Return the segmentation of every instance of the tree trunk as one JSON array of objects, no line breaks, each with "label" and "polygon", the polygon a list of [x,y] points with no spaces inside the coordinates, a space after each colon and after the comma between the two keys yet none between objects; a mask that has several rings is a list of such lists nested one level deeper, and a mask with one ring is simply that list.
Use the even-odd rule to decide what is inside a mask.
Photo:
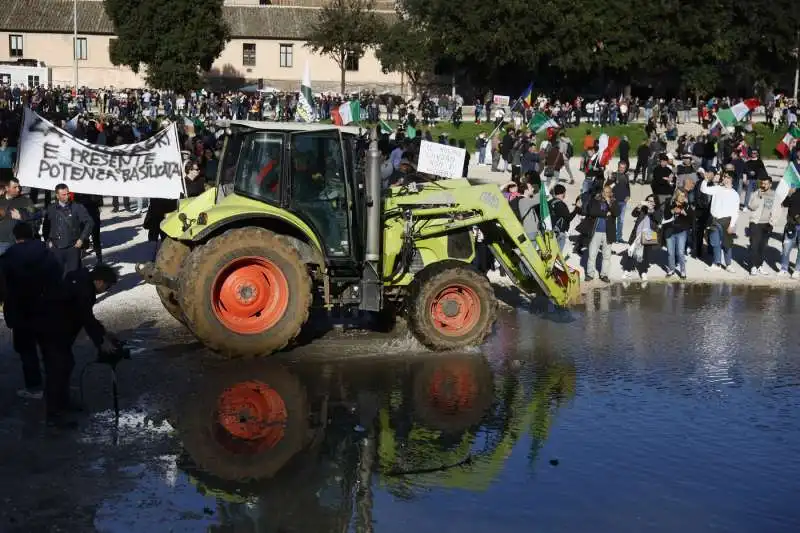
[{"label": "tree trunk", "polygon": [[345,95],[346,83],[346,61],[345,59],[340,67],[340,77],[341,75],[340,84],[340,92],[343,96]]}]

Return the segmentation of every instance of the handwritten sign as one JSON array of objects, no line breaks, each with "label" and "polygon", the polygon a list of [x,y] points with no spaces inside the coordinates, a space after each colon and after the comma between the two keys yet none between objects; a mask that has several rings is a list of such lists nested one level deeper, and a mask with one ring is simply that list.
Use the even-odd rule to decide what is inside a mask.
[{"label": "handwritten sign", "polygon": [[494,95],[493,98],[493,102],[495,105],[504,106],[508,106],[510,103],[510,97],[508,96],[498,95]]},{"label": "handwritten sign", "polygon": [[60,183],[66,184],[72,192],[101,195],[177,199],[184,190],[182,163],[176,128],[173,124],[143,142],[111,147],[93,144],[78,139],[26,108],[20,137],[17,175],[22,185],[45,189],[53,189]]},{"label": "handwritten sign", "polygon": [[448,178],[461,178],[465,161],[466,149],[426,141],[422,141],[420,149],[419,159],[417,168],[419,172],[425,173]]}]

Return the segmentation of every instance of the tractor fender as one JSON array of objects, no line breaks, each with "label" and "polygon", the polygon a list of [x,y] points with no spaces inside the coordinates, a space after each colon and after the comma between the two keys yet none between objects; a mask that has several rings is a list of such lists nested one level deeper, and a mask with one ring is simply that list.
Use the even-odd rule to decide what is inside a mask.
[{"label": "tractor fender", "polygon": [[[248,212],[243,213],[239,210],[227,209],[217,207],[208,213],[216,220],[190,236],[190,240],[195,244],[202,244],[214,237],[230,229],[249,227],[261,227],[284,237],[287,242],[298,251],[304,263],[324,264],[324,256],[317,236],[305,223],[293,216],[282,216],[278,213]],[[223,210],[231,213],[219,212]]]}]

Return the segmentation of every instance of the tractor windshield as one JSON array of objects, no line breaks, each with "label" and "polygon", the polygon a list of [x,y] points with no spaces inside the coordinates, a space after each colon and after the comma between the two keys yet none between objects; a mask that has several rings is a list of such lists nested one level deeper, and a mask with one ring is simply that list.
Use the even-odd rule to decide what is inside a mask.
[{"label": "tractor windshield", "polygon": [[232,142],[232,147],[237,154],[232,153],[229,161],[227,152],[225,164],[232,170],[235,192],[256,199],[272,203],[280,203],[280,182],[283,153],[284,138],[283,134],[274,132],[250,132],[242,135],[236,142]]}]

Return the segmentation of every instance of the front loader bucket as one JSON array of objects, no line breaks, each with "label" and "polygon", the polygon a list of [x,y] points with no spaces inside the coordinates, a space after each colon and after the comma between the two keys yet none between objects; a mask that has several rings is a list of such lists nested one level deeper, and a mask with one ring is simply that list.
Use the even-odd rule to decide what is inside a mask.
[{"label": "front loader bucket", "polygon": [[545,285],[545,289],[553,302],[558,305],[565,307],[580,302],[581,295],[580,284],[580,271],[568,265],[562,256],[556,237],[552,231],[547,231],[536,236],[539,255],[544,266],[544,275],[540,277],[541,283]]}]

